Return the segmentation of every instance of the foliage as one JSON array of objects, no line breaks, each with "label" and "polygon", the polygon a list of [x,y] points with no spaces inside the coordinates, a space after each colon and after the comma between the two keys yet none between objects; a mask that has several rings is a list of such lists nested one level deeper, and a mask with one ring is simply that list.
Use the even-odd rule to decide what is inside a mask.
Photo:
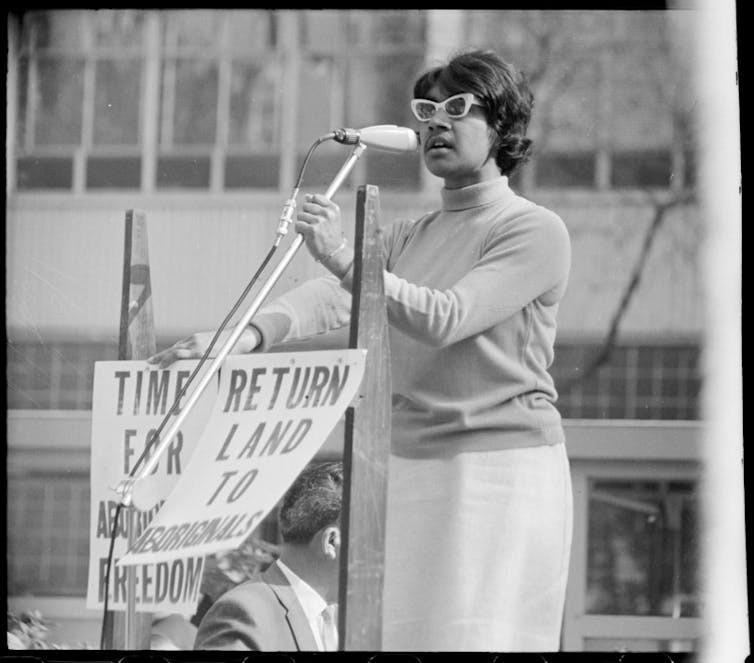
[{"label": "foliage", "polygon": [[205,570],[203,575],[201,593],[210,597],[213,601],[226,591],[252,577],[255,573],[264,571],[277,557],[277,546],[252,536],[237,548],[207,557]]},{"label": "foliage", "polygon": [[21,612],[20,616],[8,611],[7,616],[7,649],[54,649],[58,650],[67,649],[94,649],[91,645],[83,642],[72,645],[64,643],[56,643],[48,642],[49,632],[54,623],[44,618],[38,610]]}]

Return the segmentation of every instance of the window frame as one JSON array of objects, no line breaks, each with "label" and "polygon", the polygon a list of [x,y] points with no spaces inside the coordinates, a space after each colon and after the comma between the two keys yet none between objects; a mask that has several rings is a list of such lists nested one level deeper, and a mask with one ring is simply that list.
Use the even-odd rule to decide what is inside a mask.
[{"label": "window frame", "polygon": [[668,481],[691,481],[700,491],[702,474],[702,443],[704,424],[700,422],[615,420],[564,420],[571,469],[574,510],[573,534],[562,638],[562,649],[566,651],[584,651],[585,642],[590,639],[641,640],[696,642],[703,636],[703,619],[699,617],[684,617],[613,615],[588,614],[586,610],[589,488],[591,480]]}]

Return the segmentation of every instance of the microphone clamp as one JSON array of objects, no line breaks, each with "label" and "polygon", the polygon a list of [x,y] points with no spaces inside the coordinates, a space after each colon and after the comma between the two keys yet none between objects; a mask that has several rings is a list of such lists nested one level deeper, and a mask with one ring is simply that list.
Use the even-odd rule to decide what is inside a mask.
[{"label": "microphone clamp", "polygon": [[336,142],[348,145],[356,145],[360,140],[360,133],[358,130],[347,128],[340,128],[333,131],[333,137]]},{"label": "microphone clamp", "polygon": [[276,238],[276,244],[278,244],[282,238],[287,234],[289,225],[292,221],[293,214],[296,208],[296,195],[297,191],[285,202],[281,215],[278,226]]}]

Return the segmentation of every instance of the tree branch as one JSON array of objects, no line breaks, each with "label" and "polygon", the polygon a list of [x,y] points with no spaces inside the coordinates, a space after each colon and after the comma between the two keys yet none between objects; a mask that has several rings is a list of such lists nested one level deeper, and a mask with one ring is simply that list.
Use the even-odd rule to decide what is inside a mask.
[{"label": "tree branch", "polygon": [[636,291],[641,281],[651,249],[658,232],[665,220],[668,211],[677,206],[690,202],[693,198],[693,192],[685,191],[664,202],[654,200],[654,216],[644,236],[641,250],[626,287],[621,297],[620,302],[613,316],[603,344],[581,374],[559,386],[561,394],[569,391],[589,378],[601,367],[607,362],[615,346],[621,324]]}]

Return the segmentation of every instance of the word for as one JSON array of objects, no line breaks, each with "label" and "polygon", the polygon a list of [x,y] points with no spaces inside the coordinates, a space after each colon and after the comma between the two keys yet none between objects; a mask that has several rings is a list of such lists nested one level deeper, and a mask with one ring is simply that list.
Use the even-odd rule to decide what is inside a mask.
[{"label": "word for", "polygon": [[[179,559],[153,564],[146,564],[134,567],[135,588],[134,599],[135,603],[148,604],[157,604],[168,600],[172,603],[196,603],[201,583],[204,566],[204,556],[193,558]],[[118,566],[115,559],[111,567],[110,576],[110,591],[107,602],[124,603],[127,599],[127,581],[128,567]],[[107,558],[99,558],[99,582],[98,601],[103,604],[104,599]]]},{"label": "word for", "polygon": [[[272,369],[274,384],[267,406],[268,410],[274,408],[281,394],[285,394],[283,400],[287,409],[324,406],[328,404],[333,405],[338,399],[348,379],[349,365],[345,366],[342,374],[339,366],[319,365],[293,368],[287,367],[277,367]],[[254,401],[263,387],[259,380],[268,373],[266,368],[255,368],[249,371],[242,369],[232,369],[229,388],[223,411],[256,410],[259,404]]]},{"label": "word for", "polygon": [[264,514],[263,510],[250,514],[244,513],[221,517],[166,527],[159,526],[148,529],[129,552],[134,553],[160,552],[243,537],[248,536]]},{"label": "word for", "polygon": [[[167,475],[181,474],[180,454],[183,448],[183,437],[182,432],[178,431],[168,445],[165,455]],[[125,429],[124,434],[124,466],[123,473],[127,475],[130,474],[132,467],[131,465],[132,461],[138,462],[138,458],[132,458],[137,450],[132,447],[132,439],[138,435],[137,429]],[[150,429],[144,437],[143,444],[145,461],[151,454],[152,450],[159,442],[156,429]],[[151,474],[155,474],[160,466],[159,461],[154,467]]]},{"label": "word for", "polygon": [[[168,407],[172,405],[190,375],[190,371],[172,371],[164,369],[162,370],[149,370],[135,371],[135,382],[132,383],[132,371],[115,371],[114,376],[118,381],[118,395],[116,407],[116,415],[123,415],[125,410],[127,387],[129,406],[129,414],[139,415],[143,404],[145,414],[155,414],[164,415]],[[175,379],[173,389],[170,388],[171,377]],[[180,403],[176,408],[174,413],[178,414],[180,410]],[[173,396],[168,404],[168,396],[171,391]]]}]

